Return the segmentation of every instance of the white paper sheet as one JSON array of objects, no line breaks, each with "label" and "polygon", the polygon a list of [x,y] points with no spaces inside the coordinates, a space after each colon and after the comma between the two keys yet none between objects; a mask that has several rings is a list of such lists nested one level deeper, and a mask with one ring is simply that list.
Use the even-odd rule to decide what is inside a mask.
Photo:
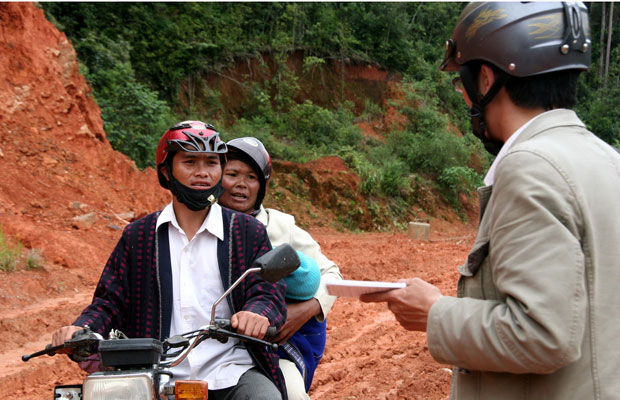
[{"label": "white paper sheet", "polygon": [[332,281],[326,281],[325,284],[328,294],[341,297],[358,297],[362,294],[385,291],[400,288],[406,287],[405,282],[390,282],[370,281],[348,280],[336,280]]}]

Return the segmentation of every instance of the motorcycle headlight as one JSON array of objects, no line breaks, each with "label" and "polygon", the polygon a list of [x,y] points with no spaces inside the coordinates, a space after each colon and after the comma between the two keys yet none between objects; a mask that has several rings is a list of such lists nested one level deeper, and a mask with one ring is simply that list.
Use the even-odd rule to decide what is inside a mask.
[{"label": "motorcycle headlight", "polygon": [[119,399],[130,400],[151,400],[155,399],[155,393],[152,374],[146,373],[131,373],[133,374],[121,373],[112,374],[106,373],[96,373],[87,377],[83,383],[83,400],[115,400]]}]

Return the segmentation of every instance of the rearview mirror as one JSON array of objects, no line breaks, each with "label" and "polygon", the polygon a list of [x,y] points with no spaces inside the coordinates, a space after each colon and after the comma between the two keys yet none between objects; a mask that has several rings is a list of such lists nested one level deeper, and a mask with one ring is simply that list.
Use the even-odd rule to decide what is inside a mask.
[{"label": "rearview mirror", "polygon": [[300,259],[296,252],[290,244],[284,243],[275,248],[262,256],[256,259],[251,268],[260,268],[260,274],[262,278],[272,283],[274,283],[284,278],[297,269],[300,265]]},{"label": "rearview mirror", "polygon": [[251,267],[246,270],[216,301],[212,306],[210,326],[215,326],[215,313],[217,305],[250,273],[258,273],[268,282],[274,283],[284,278],[297,269],[300,265],[300,259],[296,252],[290,244],[285,243],[271,250],[255,260]]}]

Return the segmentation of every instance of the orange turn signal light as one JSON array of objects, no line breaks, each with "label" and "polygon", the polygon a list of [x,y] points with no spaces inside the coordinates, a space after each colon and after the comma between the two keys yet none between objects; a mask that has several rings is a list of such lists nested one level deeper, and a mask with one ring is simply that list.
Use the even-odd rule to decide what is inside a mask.
[{"label": "orange turn signal light", "polygon": [[175,400],[207,400],[208,396],[207,383],[203,381],[193,380],[181,380],[175,382]]}]

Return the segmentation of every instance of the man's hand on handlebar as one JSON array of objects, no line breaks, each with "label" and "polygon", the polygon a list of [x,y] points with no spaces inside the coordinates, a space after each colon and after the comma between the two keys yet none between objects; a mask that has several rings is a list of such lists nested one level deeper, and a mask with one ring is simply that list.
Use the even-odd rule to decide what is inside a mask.
[{"label": "man's hand on handlebar", "polygon": [[231,316],[231,327],[235,329],[238,333],[256,338],[262,340],[264,337],[270,324],[268,319],[265,317],[249,311],[241,311]]},{"label": "man's hand on handlebar", "polygon": [[52,341],[51,346],[57,346],[61,345],[72,338],[74,333],[79,331],[85,328],[77,326],[70,325],[72,326],[65,326],[59,329],[53,333],[52,337]]}]

